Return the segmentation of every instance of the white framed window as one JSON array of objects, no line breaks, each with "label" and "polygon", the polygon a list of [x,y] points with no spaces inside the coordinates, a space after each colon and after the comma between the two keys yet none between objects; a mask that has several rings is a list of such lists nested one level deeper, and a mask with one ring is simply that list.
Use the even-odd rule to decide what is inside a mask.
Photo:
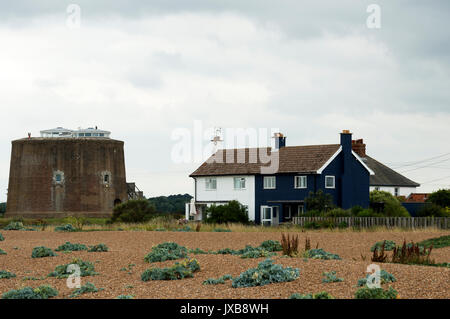
[{"label": "white framed window", "polygon": [[206,190],[216,190],[217,188],[217,179],[215,178],[206,178],[205,181],[205,186]]},{"label": "white framed window", "polygon": [[272,207],[266,206],[261,206],[261,224],[265,226],[267,226],[271,225],[272,221]]},{"label": "white framed window", "polygon": [[234,177],[234,188],[235,190],[244,189],[246,188],[246,179],[243,177]]},{"label": "white framed window", "polygon": [[294,182],[295,188],[307,188],[307,176],[295,176],[295,178]]},{"label": "white framed window", "polygon": [[274,176],[264,176],[264,189],[275,189],[276,187],[276,177]]},{"label": "white framed window", "polygon": [[399,196],[399,189],[400,188],[396,187],[394,189],[394,194],[395,196]]},{"label": "white framed window", "polygon": [[335,176],[325,176],[325,188],[335,188]]}]

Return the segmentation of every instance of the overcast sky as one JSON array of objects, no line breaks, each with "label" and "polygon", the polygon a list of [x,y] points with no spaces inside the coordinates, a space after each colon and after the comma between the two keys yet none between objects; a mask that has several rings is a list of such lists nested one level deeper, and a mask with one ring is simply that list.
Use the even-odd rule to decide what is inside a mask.
[{"label": "overcast sky", "polygon": [[[0,152],[0,201],[5,201],[8,182],[11,140],[25,137],[28,131],[37,137],[40,130],[60,126],[71,128],[94,126],[112,131],[112,137],[124,141],[127,179],[136,182],[147,196],[193,193],[193,182],[188,176],[200,163],[177,164],[172,161],[171,152],[175,144],[171,134],[178,128],[193,129],[194,121],[200,121],[204,127],[241,128],[279,128],[287,137],[287,145],[339,143],[339,131],[350,128],[354,138],[364,138],[368,154],[423,185],[418,191],[429,191],[450,186],[450,1],[342,1],[187,0],[133,1],[127,0],[67,1],[57,0],[25,1],[17,0],[0,2],[0,105],[1,109]],[[381,7],[381,29],[367,28],[367,6],[374,3]],[[76,3],[81,9],[80,28],[69,28],[67,5]],[[439,156],[435,160],[421,161]]]}]

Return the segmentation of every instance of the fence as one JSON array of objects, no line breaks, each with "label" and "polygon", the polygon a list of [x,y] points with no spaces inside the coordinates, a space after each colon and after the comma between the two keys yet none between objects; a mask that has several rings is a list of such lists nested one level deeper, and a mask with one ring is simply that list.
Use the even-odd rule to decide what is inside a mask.
[{"label": "fence", "polygon": [[293,223],[301,226],[305,226],[305,224],[313,222],[331,222],[335,225],[344,225],[347,227],[357,227],[366,228],[382,226],[389,228],[397,227],[414,229],[415,228],[423,228],[432,227],[440,229],[450,229],[450,217],[293,217],[292,219]]}]

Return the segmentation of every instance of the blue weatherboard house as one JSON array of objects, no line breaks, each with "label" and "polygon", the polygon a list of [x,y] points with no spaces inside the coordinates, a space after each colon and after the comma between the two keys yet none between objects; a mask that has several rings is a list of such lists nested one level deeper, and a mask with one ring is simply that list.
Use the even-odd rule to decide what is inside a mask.
[{"label": "blue weatherboard house", "polygon": [[195,193],[193,201],[186,205],[186,218],[193,220],[203,220],[206,215],[206,208],[213,204],[218,205],[226,203],[232,200],[237,200],[247,207],[249,218],[257,223],[272,225],[290,221],[295,216],[300,216],[306,211],[305,198],[312,192],[322,191],[332,195],[334,204],[345,209],[358,205],[364,207],[369,207],[369,192],[370,176],[375,174],[352,148],[352,134],[345,129],[340,135],[340,144],[335,144],[300,146],[286,146],[286,137],[279,133],[275,134],[275,148],[255,148],[219,150],[189,176],[194,178],[195,188]]}]

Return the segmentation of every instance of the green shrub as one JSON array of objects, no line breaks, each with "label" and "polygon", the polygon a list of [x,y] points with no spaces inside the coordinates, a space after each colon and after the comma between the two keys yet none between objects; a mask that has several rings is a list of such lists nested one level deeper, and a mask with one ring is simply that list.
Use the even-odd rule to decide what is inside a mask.
[{"label": "green shrub", "polygon": [[378,213],[371,209],[372,208],[367,208],[362,210],[357,213],[356,217],[383,217],[386,216],[382,213]]},{"label": "green shrub", "polygon": [[75,226],[74,228],[72,224],[65,224],[67,225],[59,226],[58,226],[53,229],[57,232],[74,232],[76,231]]},{"label": "green shrub", "polygon": [[4,238],[2,234],[0,232],[0,241],[4,241]]},{"label": "green shrub", "polygon": [[22,222],[18,221],[11,221],[8,225],[3,228],[5,230],[25,230],[25,229]]},{"label": "green shrub", "polygon": [[219,228],[215,228],[214,227],[213,232],[231,232],[231,230],[229,229]]},{"label": "green shrub", "polygon": [[290,299],[334,299],[334,297],[332,295],[325,291],[321,292],[314,294],[308,294],[304,295],[297,293],[292,294],[289,298]]},{"label": "green shrub", "polygon": [[69,265],[74,264],[78,265],[80,268],[80,275],[81,277],[98,275],[93,264],[92,263],[88,261],[84,261],[80,259],[74,259],[71,263],[63,265],[60,265],[55,268],[55,270],[48,275],[49,277],[66,278],[73,273],[67,271]]},{"label": "green shrub", "polygon": [[247,208],[237,201],[233,200],[223,205],[212,205],[207,208],[206,212],[207,216],[206,221],[208,223],[215,223],[219,224],[228,223],[237,223],[248,224],[249,220]]},{"label": "green shrub", "polygon": [[433,249],[437,248],[441,248],[450,246],[450,235],[446,235],[444,236],[428,239],[418,243],[419,245],[423,247],[424,246],[429,247],[432,245],[433,245]]},{"label": "green shrub", "polygon": [[450,189],[441,189],[432,193],[431,193],[427,199],[427,201],[444,208],[446,207],[450,207]]},{"label": "green shrub", "polygon": [[262,242],[260,246],[262,248],[269,252],[282,251],[282,247],[280,242],[279,241],[271,240],[267,240],[263,242]]},{"label": "green shrub", "polygon": [[375,248],[379,251],[381,250],[383,243],[385,243],[384,251],[391,251],[396,247],[396,243],[394,241],[388,240],[384,240],[386,241],[380,241],[375,243],[371,248],[371,252],[372,252],[376,249]]},{"label": "green shrub", "polygon": [[185,227],[177,229],[173,230],[175,231],[184,232],[191,232],[193,231],[191,227],[189,226],[185,226]]},{"label": "green shrub", "polygon": [[320,227],[319,223],[315,221],[310,221],[312,222],[305,222],[303,227],[306,229],[320,229]]},{"label": "green shrub", "polygon": [[267,259],[258,264],[257,268],[252,268],[247,270],[239,275],[232,280],[232,288],[261,286],[273,283],[293,281],[299,277],[299,269],[297,268],[294,269],[289,267],[283,268],[282,265],[277,264],[273,264],[273,260]]},{"label": "green shrub", "polygon": [[[383,284],[396,281],[396,279],[393,275],[389,273],[384,270],[381,270],[380,273],[380,283]],[[367,279],[368,279],[370,275],[369,273],[366,277],[366,278],[359,279],[356,285],[360,287],[368,285],[367,284]],[[375,279],[376,278],[372,279],[375,280]]]},{"label": "green shrub", "polygon": [[101,289],[96,288],[96,287],[93,283],[87,282],[87,283],[79,288],[74,289],[73,293],[68,297],[76,297],[82,294],[90,293],[94,293],[99,291]]},{"label": "green shrub", "polygon": [[0,249],[0,255],[7,255],[7,254],[4,250]]},{"label": "green shrub", "polygon": [[32,253],[32,258],[36,258],[51,257],[57,256],[52,250],[52,249],[42,246],[37,247],[33,248]]},{"label": "green shrub", "polygon": [[308,197],[305,198],[305,201],[306,207],[308,211],[312,210],[316,210],[320,212],[324,212],[328,210],[329,209],[334,207],[333,200],[333,198],[331,194],[325,193],[321,190],[318,190],[316,193],[312,192],[309,193]]},{"label": "green shrub", "polygon": [[166,242],[153,247],[151,252],[145,256],[144,260],[149,263],[154,262],[160,262],[168,260],[174,260],[187,257],[187,249],[183,246],[178,245],[177,243],[171,242]]},{"label": "green shrub", "polygon": [[16,277],[16,274],[6,271],[2,270],[0,270],[0,279],[8,279]]},{"label": "green shrub", "polygon": [[440,206],[433,203],[427,203],[427,204],[420,208],[417,212],[417,216],[420,217],[450,217],[450,213],[444,208]]},{"label": "green shrub", "polygon": [[156,216],[156,211],[153,205],[146,199],[139,199],[135,200],[130,200],[121,204],[115,206],[113,211],[113,215],[111,219],[112,222],[137,223],[140,223],[148,221],[153,217]]},{"label": "green shrub", "polygon": [[322,259],[327,260],[334,259],[339,260],[341,259],[339,255],[335,254],[329,253],[320,248],[318,249],[312,249],[305,251],[304,256],[305,258],[318,259]]},{"label": "green shrub", "polygon": [[251,248],[241,254],[240,258],[251,258],[270,257],[274,255],[276,254],[272,252],[269,252],[266,250],[259,247],[254,248],[250,246]]},{"label": "green shrub", "polygon": [[322,279],[323,284],[324,283],[341,282],[343,281],[343,278],[340,278],[336,277],[336,272],[334,271],[330,271],[332,272],[325,272],[322,274],[326,277]]},{"label": "green shrub", "polygon": [[335,208],[325,213],[325,217],[350,217],[352,214],[350,210],[345,210],[341,208]]},{"label": "green shrub", "polygon": [[188,251],[189,253],[198,254],[206,254],[210,253],[199,248],[195,248],[197,249],[189,249]]},{"label": "green shrub", "polygon": [[371,205],[382,202],[384,203],[384,208],[382,212],[383,216],[394,217],[410,217],[410,215],[406,209],[402,205],[400,201],[390,193],[385,191],[380,191],[374,190],[370,192],[369,198]]},{"label": "green shrub", "polygon": [[79,251],[88,250],[87,246],[86,245],[77,243],[73,244],[69,242],[64,243],[66,244],[60,245],[57,249],[56,247],[55,251]]},{"label": "green shrub", "polygon": [[120,295],[115,299],[134,299],[134,296],[130,295]]},{"label": "green shrub", "polygon": [[158,280],[178,280],[193,277],[193,273],[200,270],[200,265],[196,259],[185,259],[182,263],[177,263],[173,266],[168,268],[154,268],[148,269],[143,272],[141,276],[141,281]]},{"label": "green shrub", "polygon": [[350,209],[352,217],[353,216],[358,216],[359,213],[364,210],[364,208],[358,205],[354,206]]},{"label": "green shrub", "polygon": [[374,288],[364,287],[358,289],[355,294],[355,299],[396,299],[398,294],[396,290],[391,287],[390,286],[388,290],[386,290],[382,288]]},{"label": "green shrub", "polygon": [[58,291],[52,287],[48,285],[44,285],[36,288],[26,287],[21,289],[8,291],[2,295],[2,299],[46,299],[54,297],[58,295]]},{"label": "green shrub", "polygon": [[108,248],[105,244],[101,243],[93,246],[90,246],[89,250],[87,251],[90,252],[108,252]]},{"label": "green shrub", "polygon": [[225,275],[216,279],[214,278],[209,278],[204,281],[203,280],[203,285],[211,285],[224,284],[226,280],[232,280],[232,276],[228,274],[226,275]]}]

